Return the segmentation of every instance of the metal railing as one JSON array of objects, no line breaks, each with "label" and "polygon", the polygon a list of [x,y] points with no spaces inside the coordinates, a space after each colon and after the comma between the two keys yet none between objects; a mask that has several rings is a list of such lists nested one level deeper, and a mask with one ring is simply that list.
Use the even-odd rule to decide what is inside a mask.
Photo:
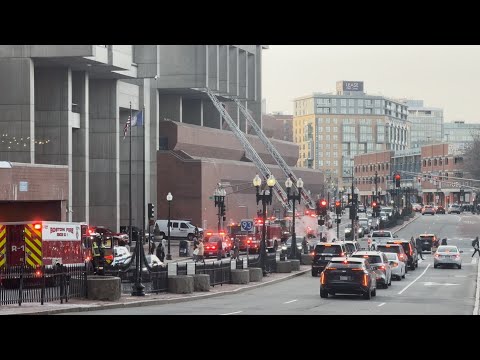
[{"label": "metal railing", "polygon": [[58,301],[62,304],[72,298],[81,298],[86,297],[87,287],[87,277],[88,269],[87,264],[77,265],[58,265],[51,267],[44,266],[36,268],[21,266],[5,267],[0,269],[0,305],[18,304],[20,306],[24,303],[39,303],[42,305],[46,302]]}]

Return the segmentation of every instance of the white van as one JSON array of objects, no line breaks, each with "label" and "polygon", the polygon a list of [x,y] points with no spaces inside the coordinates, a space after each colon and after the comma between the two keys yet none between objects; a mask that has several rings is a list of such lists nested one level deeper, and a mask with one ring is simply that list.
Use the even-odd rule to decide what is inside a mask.
[{"label": "white van", "polygon": [[[195,235],[195,226],[188,220],[170,220],[171,226],[170,231],[170,235],[172,239],[185,239],[192,240]],[[156,220],[156,225],[158,225],[160,231],[160,235],[167,239],[168,235],[168,229],[167,225],[169,220]],[[203,234],[203,228],[197,228],[201,238]]]}]

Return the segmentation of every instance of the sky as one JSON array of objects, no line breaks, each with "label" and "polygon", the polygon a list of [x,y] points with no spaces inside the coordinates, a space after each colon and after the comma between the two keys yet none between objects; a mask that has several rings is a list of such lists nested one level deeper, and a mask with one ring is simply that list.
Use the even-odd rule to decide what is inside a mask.
[{"label": "sky", "polygon": [[314,92],[335,92],[337,80],[363,81],[366,94],[381,95],[391,98],[403,98],[424,100],[424,106],[439,107],[444,109],[444,122],[459,120],[480,124],[480,46],[474,45],[271,45],[269,49],[263,51],[262,78],[262,96],[266,101],[267,112],[281,111],[285,114],[293,114],[293,98],[308,95]]}]

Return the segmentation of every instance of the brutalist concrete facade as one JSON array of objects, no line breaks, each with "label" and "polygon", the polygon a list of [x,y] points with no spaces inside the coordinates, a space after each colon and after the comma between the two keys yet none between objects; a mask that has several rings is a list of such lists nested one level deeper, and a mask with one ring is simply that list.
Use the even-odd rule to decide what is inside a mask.
[{"label": "brutalist concrete facade", "polygon": [[[157,165],[166,152],[175,157],[178,150],[184,151],[188,157],[196,158],[228,160],[227,152],[234,152],[238,166],[252,166],[246,160],[242,148],[207,96],[201,89],[209,88],[218,94],[232,117],[243,131],[247,131],[247,122],[230,98],[235,96],[250,110],[254,119],[261,119],[261,55],[266,46],[258,45],[0,45],[0,161],[56,167],[63,166],[67,172],[67,187],[58,200],[60,205],[58,220],[85,221],[93,225],[105,225],[117,230],[121,225],[128,224],[129,214],[128,190],[129,186],[129,137],[123,139],[123,129],[130,114],[145,109],[145,202],[154,203],[160,212],[165,203],[163,189],[167,186],[179,202],[183,192],[172,186],[168,180],[172,173]],[[140,226],[142,221],[143,146],[144,128],[134,126],[131,130],[132,140],[132,186],[133,224]],[[200,131],[193,131],[192,139],[184,138],[182,147],[167,147],[165,142],[172,144],[177,140],[162,133],[160,124],[170,122],[189,125]],[[296,144],[279,144],[280,153],[285,153],[288,163],[295,164],[298,151]],[[201,137],[209,138],[210,152],[193,145]],[[182,216],[203,222],[205,218],[186,211]],[[215,144],[225,135],[230,139],[225,147]],[[183,186],[192,189],[202,178],[191,178],[192,183]],[[188,163],[185,171],[192,172],[195,167],[194,162]],[[274,163],[268,154],[261,154],[266,163]],[[0,202],[12,201],[0,193]],[[202,194],[207,188],[200,188],[202,198],[210,194]],[[13,201],[9,206],[19,205]]]}]

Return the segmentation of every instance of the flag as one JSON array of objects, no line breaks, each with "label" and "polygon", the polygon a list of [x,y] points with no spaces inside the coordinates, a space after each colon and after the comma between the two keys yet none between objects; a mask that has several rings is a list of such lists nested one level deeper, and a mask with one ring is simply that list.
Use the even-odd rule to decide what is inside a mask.
[{"label": "flag", "polygon": [[130,115],[124,127],[123,134],[124,132],[124,136],[123,139],[125,139],[128,132],[128,130],[130,127],[131,126],[143,126],[144,121],[143,118],[143,111],[139,111],[136,115],[133,116],[133,121],[130,120]]},{"label": "flag", "polygon": [[133,120],[131,126],[143,126],[143,111],[139,111],[133,118]]}]

